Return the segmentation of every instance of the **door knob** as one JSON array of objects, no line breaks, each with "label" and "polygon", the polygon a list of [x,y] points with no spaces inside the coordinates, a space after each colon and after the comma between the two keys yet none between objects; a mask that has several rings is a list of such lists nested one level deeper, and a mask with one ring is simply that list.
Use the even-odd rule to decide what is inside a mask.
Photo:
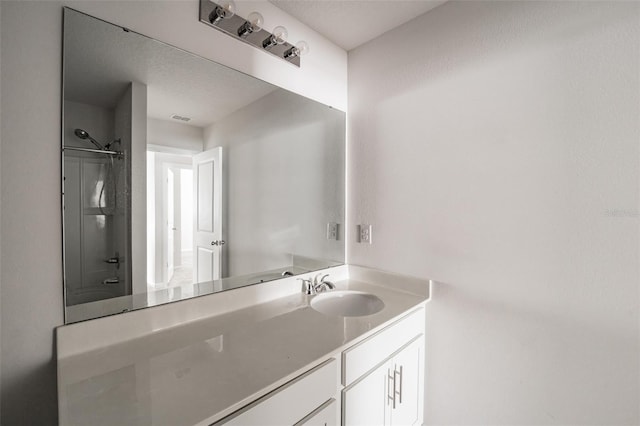
[{"label": "door knob", "polygon": [[215,240],[211,242],[211,245],[216,246],[221,246],[225,244],[227,242],[224,240]]}]

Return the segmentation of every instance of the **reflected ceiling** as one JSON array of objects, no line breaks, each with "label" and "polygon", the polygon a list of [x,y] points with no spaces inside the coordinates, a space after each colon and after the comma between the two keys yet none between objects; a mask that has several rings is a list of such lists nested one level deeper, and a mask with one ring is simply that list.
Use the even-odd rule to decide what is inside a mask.
[{"label": "reflected ceiling", "polygon": [[[113,28],[110,24],[92,26],[90,20],[77,20],[73,26],[68,26],[69,36],[65,41],[65,50],[67,81],[73,81],[73,85],[65,88],[65,99],[97,105],[108,108],[114,107],[131,80],[147,84],[148,102],[148,117],[169,121],[173,114],[192,118],[188,125],[205,127],[274,91],[276,87],[238,72],[169,46],[123,30],[118,37],[114,37]],[[212,68],[218,69],[212,74]],[[96,50],[102,54],[96,55]]]}]

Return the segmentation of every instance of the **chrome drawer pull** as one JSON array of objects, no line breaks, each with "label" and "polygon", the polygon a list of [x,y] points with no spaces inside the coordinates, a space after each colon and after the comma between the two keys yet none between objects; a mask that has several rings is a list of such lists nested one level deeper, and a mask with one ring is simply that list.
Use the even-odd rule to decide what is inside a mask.
[{"label": "chrome drawer pull", "polygon": [[[396,408],[396,404],[395,395],[396,395],[395,388],[396,385],[395,380],[395,370],[393,376],[390,372],[390,369],[388,369],[387,380],[387,403],[389,406],[389,401],[392,401],[392,408],[394,409]],[[390,392],[391,390],[391,394],[389,394]]]},{"label": "chrome drawer pull", "polygon": [[[399,392],[397,392],[397,393],[399,397],[399,401],[400,405],[402,403],[403,383],[403,366],[400,366],[399,377],[400,378],[399,383]],[[395,381],[395,376],[397,372],[397,371],[394,370],[394,383]],[[394,387],[394,393],[395,391],[395,385]]]},{"label": "chrome drawer pull", "polygon": [[[393,385],[394,403],[394,407],[392,408],[396,408],[395,405],[395,399],[396,395],[400,397],[399,403],[403,402],[402,401],[402,365],[399,372],[395,366],[394,365],[393,377],[394,387]],[[400,386],[400,390],[398,390],[396,384],[397,386],[398,382],[396,379],[399,375],[400,379],[399,382]]]}]

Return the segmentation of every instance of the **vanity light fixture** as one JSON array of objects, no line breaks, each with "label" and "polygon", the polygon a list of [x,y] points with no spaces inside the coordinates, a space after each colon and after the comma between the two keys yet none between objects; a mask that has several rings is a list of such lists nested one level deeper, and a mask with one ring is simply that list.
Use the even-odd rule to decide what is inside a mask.
[{"label": "vanity light fixture", "polygon": [[277,26],[270,32],[263,29],[264,19],[262,15],[256,11],[250,13],[246,19],[236,13],[236,6],[233,0],[200,0],[200,21],[241,41],[279,58],[298,67],[300,66],[300,57],[309,51],[309,45],[305,42],[300,42],[295,46],[287,42],[288,32],[284,26]]}]

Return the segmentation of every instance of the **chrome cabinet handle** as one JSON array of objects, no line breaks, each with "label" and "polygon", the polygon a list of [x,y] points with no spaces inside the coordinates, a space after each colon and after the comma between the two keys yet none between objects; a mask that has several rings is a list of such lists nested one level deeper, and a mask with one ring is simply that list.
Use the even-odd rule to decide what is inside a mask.
[{"label": "chrome cabinet handle", "polygon": [[396,393],[395,388],[395,378],[397,372],[399,376],[399,390],[397,393],[399,397],[399,404],[402,404],[403,383],[403,366],[400,366],[400,370],[398,373],[394,368],[394,394]]},{"label": "chrome cabinet handle", "polygon": [[215,240],[211,242],[212,247],[213,246],[221,246],[227,243],[226,242],[225,240]]},{"label": "chrome cabinet handle", "polygon": [[402,404],[403,384],[403,366],[401,365],[399,369],[394,364],[393,374],[391,374],[391,369],[387,369],[387,406],[391,400],[392,404],[392,408],[395,409],[396,407],[396,396],[399,396],[398,404]]},{"label": "chrome cabinet handle", "polygon": [[[395,381],[396,374],[395,369],[393,375],[391,374],[390,369],[388,369],[387,378],[387,404],[389,405],[390,400],[392,403],[392,408],[395,409],[396,407],[396,400],[395,398],[396,394],[395,390],[396,386]],[[388,392],[391,391],[391,395],[390,392]]]},{"label": "chrome cabinet handle", "polygon": [[[399,396],[400,400],[400,404],[402,401],[402,367],[400,367],[400,371],[399,372],[394,364],[393,379],[393,385],[394,405],[393,407],[395,410],[396,406],[396,396]],[[398,385],[397,377],[400,377],[400,390],[397,390],[397,383]]]}]

